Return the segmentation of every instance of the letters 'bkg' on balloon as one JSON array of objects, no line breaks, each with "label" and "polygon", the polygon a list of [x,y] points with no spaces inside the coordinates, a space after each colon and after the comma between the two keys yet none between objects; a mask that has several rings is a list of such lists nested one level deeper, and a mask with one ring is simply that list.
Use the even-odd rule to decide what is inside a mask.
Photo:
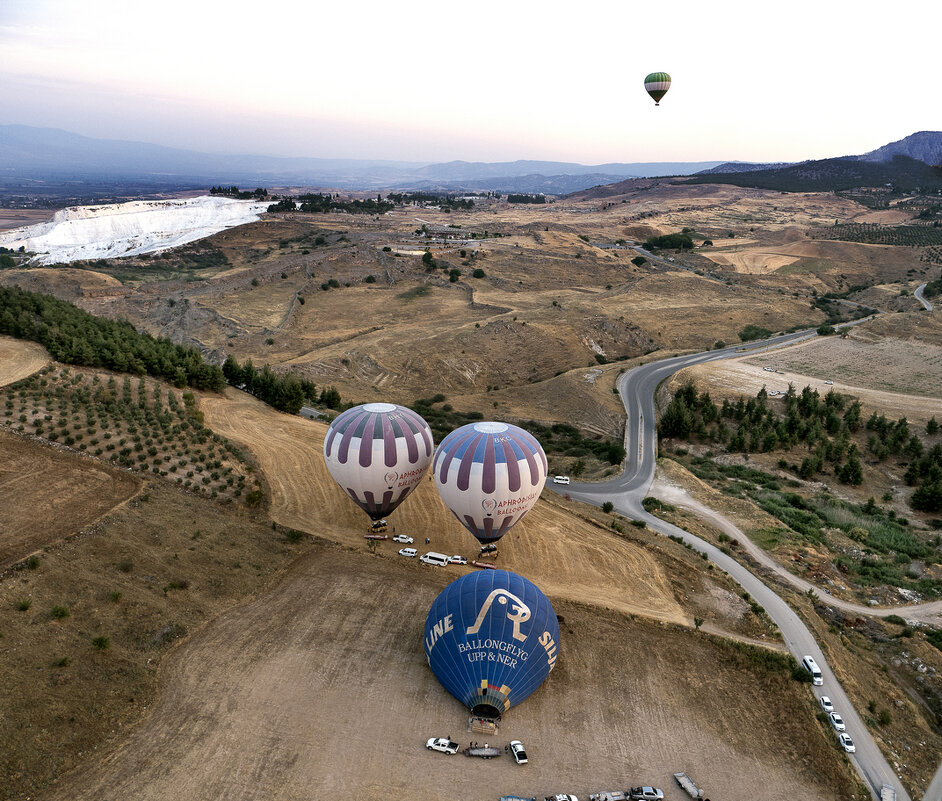
[{"label": "letters 'bkg' on balloon", "polygon": [[667,92],[671,85],[671,76],[665,72],[655,72],[646,76],[644,83],[644,88],[655,101],[655,105],[659,107],[659,102]]},{"label": "letters 'bkg' on balloon", "polygon": [[558,620],[550,602],[536,586],[521,576],[505,570],[489,570],[467,574],[446,587],[432,604],[426,620],[424,647],[430,668],[444,688],[471,710],[474,715],[497,717],[535,691],[547,677],[556,664],[560,639]]},{"label": "letters 'bkg' on balloon", "polygon": [[430,428],[422,417],[410,409],[389,403],[370,403],[352,408],[340,414],[330,425],[324,443],[324,457],[329,473],[360,508],[375,521],[392,512],[423,479],[431,462],[433,451],[433,440]]},{"label": "letters 'bkg' on balloon", "polygon": [[490,543],[499,539],[528,512],[538,499],[546,481],[547,461],[543,449],[533,436],[519,427],[499,422],[479,422],[466,425],[450,433],[439,445],[433,461],[433,475],[442,500],[464,526],[482,543]]}]

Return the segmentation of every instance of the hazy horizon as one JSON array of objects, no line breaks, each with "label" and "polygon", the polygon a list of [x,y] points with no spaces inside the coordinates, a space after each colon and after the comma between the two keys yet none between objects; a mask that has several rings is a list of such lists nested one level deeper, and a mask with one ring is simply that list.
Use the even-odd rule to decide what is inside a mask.
[{"label": "hazy horizon", "polygon": [[[863,153],[921,130],[942,130],[942,106],[922,97],[937,71],[933,3],[913,2],[907,14],[865,17],[802,0],[774,13],[740,2],[633,8],[589,1],[577,13],[527,3],[443,7],[424,0],[394,6],[372,3],[352,9],[284,3],[253,13],[219,2],[132,5],[103,0],[92,5],[52,0],[7,0],[0,8],[0,122],[61,129],[95,138],[138,141],[211,153],[428,162],[546,160],[578,163],[692,161],[793,161]],[[674,85],[657,109],[642,88],[644,75],[657,69],[671,73]]]}]

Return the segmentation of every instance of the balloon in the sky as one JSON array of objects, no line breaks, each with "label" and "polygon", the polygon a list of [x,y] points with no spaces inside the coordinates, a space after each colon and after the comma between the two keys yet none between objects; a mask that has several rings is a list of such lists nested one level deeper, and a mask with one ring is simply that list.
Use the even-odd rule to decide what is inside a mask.
[{"label": "balloon in the sky", "polygon": [[659,102],[667,92],[671,85],[671,80],[670,75],[665,72],[655,72],[648,75],[645,79],[644,84],[644,88],[655,102],[656,106],[659,106]]},{"label": "balloon in the sky", "polygon": [[424,646],[430,668],[443,686],[476,715],[497,717],[537,689],[556,664],[560,640],[558,620],[550,602],[534,584],[521,576],[505,570],[487,570],[467,574],[447,586],[434,601],[427,616]]},{"label": "balloon in the sky", "polygon": [[324,441],[324,457],[331,476],[375,522],[394,510],[421,481],[425,475],[433,454],[433,440],[430,428],[422,417],[410,409],[389,403],[370,403],[352,408],[340,414],[330,425]]},{"label": "balloon in the sky", "polygon": [[444,503],[467,529],[482,543],[491,543],[501,538],[537,501],[546,481],[547,463],[545,453],[537,440],[526,431],[516,426],[499,422],[479,422],[463,426],[446,436],[436,451],[433,463],[433,472],[436,485]]}]

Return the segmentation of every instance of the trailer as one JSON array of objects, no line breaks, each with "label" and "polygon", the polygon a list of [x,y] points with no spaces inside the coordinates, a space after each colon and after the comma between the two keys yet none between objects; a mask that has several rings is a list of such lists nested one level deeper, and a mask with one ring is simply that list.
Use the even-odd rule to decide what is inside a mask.
[{"label": "trailer", "polygon": [[380,541],[389,539],[388,535],[384,534],[365,534],[364,538],[368,540]]},{"label": "trailer", "polygon": [[484,569],[496,569],[496,565],[489,563],[481,562],[474,560],[469,563],[473,566]]},{"label": "trailer", "polygon": [[880,794],[880,801],[896,801],[897,796],[895,788],[891,785],[883,783]]},{"label": "trailer", "polygon": [[496,757],[501,756],[504,751],[500,748],[486,745],[482,747],[480,746],[465,748],[462,753],[466,756],[471,757],[477,757],[485,759],[490,759]]},{"label": "trailer", "polygon": [[696,786],[692,779],[683,772],[673,773],[675,779],[683,790],[685,790],[691,798],[698,799],[702,799],[703,797],[704,791]]}]

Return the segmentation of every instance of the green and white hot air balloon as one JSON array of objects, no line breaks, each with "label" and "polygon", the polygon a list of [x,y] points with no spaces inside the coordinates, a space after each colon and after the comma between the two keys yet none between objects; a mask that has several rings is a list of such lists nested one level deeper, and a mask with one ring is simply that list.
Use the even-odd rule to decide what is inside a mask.
[{"label": "green and white hot air balloon", "polygon": [[655,102],[655,106],[659,106],[659,102],[669,90],[671,83],[671,76],[665,72],[655,72],[648,75],[645,79],[644,84],[644,88]]}]

